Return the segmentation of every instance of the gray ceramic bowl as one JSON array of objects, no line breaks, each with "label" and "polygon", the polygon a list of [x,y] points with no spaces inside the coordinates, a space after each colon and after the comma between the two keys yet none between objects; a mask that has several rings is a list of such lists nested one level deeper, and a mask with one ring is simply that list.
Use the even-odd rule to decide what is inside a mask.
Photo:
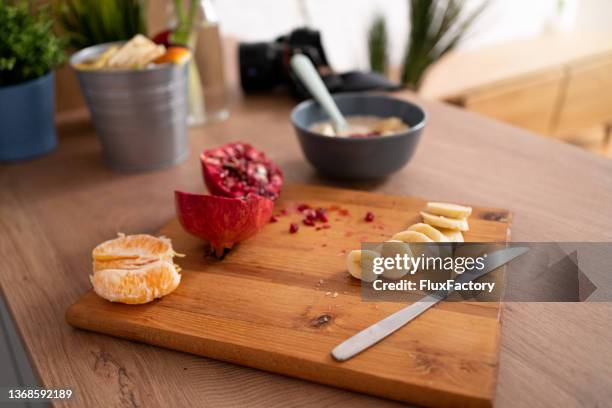
[{"label": "gray ceramic bowl", "polygon": [[344,117],[359,115],[372,115],[384,118],[394,116],[401,118],[409,126],[408,130],[389,136],[366,138],[348,138],[330,137],[313,132],[309,129],[314,123],[328,120],[327,116],[318,103],[313,100],[304,101],[293,109],[291,119],[298,136],[301,147],[308,161],[324,175],[340,178],[358,180],[381,178],[401,169],[410,159],[415,151],[428,117],[422,108],[409,102],[382,95],[372,94],[339,94],[333,97]]}]

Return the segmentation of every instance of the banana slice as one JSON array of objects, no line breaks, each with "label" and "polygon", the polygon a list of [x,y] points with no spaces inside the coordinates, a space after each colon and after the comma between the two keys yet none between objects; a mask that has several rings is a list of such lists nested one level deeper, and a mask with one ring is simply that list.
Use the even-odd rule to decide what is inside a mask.
[{"label": "banana slice", "polygon": [[464,242],[464,238],[462,232],[457,230],[446,229],[440,228],[439,231],[446,236],[449,242]]},{"label": "banana slice", "polygon": [[472,212],[472,208],[455,204],[435,202],[428,202],[425,210],[429,213],[435,215],[443,216],[448,218],[459,219],[464,219],[470,216]]},{"label": "banana slice", "polygon": [[349,273],[356,278],[368,282],[373,282],[378,277],[373,271],[374,258],[380,257],[380,253],[370,250],[352,250],[347,257],[347,268]]},{"label": "banana slice", "polygon": [[443,216],[436,215],[421,211],[420,214],[423,218],[424,222],[432,226],[454,230],[464,231],[468,231],[469,227],[468,223],[466,219],[454,219]]},{"label": "banana slice", "polygon": [[407,244],[411,253],[413,258],[417,258],[423,256],[437,256],[439,252],[438,246],[424,245],[435,242],[423,233],[409,230],[405,230],[396,234],[392,238],[392,240],[398,240]]},{"label": "banana slice", "polygon": [[[413,257],[409,245],[399,240],[389,240],[382,244],[381,256],[384,258],[394,258],[398,255],[403,258],[405,254],[409,257]],[[392,269],[385,269],[382,275],[386,278],[396,280],[401,278],[408,273],[408,269],[400,268],[394,268]]]},{"label": "banana slice", "polygon": [[405,230],[396,234],[392,238],[392,240],[396,240],[401,241],[407,243],[415,242],[428,243],[435,242],[430,238],[421,232],[413,231],[409,230]]},{"label": "banana slice", "polygon": [[423,223],[412,224],[408,229],[408,231],[414,231],[422,233],[435,242],[449,242],[449,238],[435,228],[427,224]]}]

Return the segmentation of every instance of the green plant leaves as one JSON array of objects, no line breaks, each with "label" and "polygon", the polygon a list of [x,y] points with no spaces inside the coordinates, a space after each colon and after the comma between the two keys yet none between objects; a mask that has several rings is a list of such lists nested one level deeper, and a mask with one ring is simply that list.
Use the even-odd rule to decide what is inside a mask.
[{"label": "green plant leaves", "polygon": [[171,39],[173,43],[179,44],[187,46],[189,43],[190,37],[192,33],[197,6],[197,0],[189,0],[185,11],[184,7],[183,0],[174,0],[174,11],[176,16],[177,24],[171,35]]},{"label": "green plant leaves", "polygon": [[46,7],[31,11],[27,2],[18,2],[14,6],[5,1],[0,1],[0,32],[2,36],[0,43],[0,86],[14,84],[37,78],[44,75],[58,66],[63,62],[65,57],[63,52],[64,42],[52,32],[53,20]]},{"label": "green plant leaves", "polygon": [[57,2],[57,18],[68,40],[69,45],[74,49],[79,49],[98,44],[109,42],[127,40],[138,34],[146,34],[145,11],[143,0],[63,0]]},{"label": "green plant leaves", "polygon": [[419,89],[424,75],[427,68],[456,46],[463,38],[473,23],[488,5],[488,1],[484,0],[477,9],[466,16],[463,15],[464,2],[460,0],[410,0],[410,32],[405,54],[401,78],[402,84],[413,89]]},{"label": "green plant leaves", "polygon": [[368,46],[370,65],[371,70],[380,73],[384,75],[387,71],[388,59],[388,43],[386,23],[383,15],[377,15],[372,23],[368,33]]}]

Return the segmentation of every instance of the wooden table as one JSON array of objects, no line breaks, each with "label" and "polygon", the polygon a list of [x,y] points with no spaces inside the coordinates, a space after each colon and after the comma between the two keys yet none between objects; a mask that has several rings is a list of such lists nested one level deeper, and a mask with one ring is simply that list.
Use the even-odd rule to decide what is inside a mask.
[{"label": "wooden table", "polygon": [[[201,149],[241,138],[264,150],[283,167],[288,182],[327,184],[303,159],[287,117],[293,102],[283,96],[248,98],[238,102],[227,122],[191,130],[191,156],[182,166],[149,174],[118,175],[103,165],[99,144],[87,120],[66,120],[60,127],[61,140],[58,150],[41,159],[0,167],[0,285],[42,383],[49,387],[74,387],[76,394],[73,406],[116,406],[137,407],[160,406],[348,406],[395,405],[391,402],[246,368],[73,329],[64,322],[64,310],[89,288],[90,248],[119,232],[154,232],[174,215],[172,190],[179,188],[189,191],[204,190],[197,157]],[[369,183],[346,183],[341,186],[506,208],[514,212],[512,240],[612,241],[612,162],[571,146],[549,140],[434,102],[423,102],[431,118],[414,160],[404,170],[384,181]],[[496,406],[603,406],[612,400],[612,304],[516,304],[507,304],[503,316],[501,359]]]}]

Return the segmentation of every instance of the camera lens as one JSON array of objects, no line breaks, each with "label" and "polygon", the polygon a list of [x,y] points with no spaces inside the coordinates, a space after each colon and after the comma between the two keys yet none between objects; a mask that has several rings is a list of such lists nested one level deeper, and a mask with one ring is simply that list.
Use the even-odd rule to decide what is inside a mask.
[{"label": "camera lens", "polygon": [[259,43],[243,43],[239,45],[239,60],[241,84],[244,91],[258,91],[271,89],[284,82],[285,78],[282,62],[282,45],[274,42],[261,42]]}]

